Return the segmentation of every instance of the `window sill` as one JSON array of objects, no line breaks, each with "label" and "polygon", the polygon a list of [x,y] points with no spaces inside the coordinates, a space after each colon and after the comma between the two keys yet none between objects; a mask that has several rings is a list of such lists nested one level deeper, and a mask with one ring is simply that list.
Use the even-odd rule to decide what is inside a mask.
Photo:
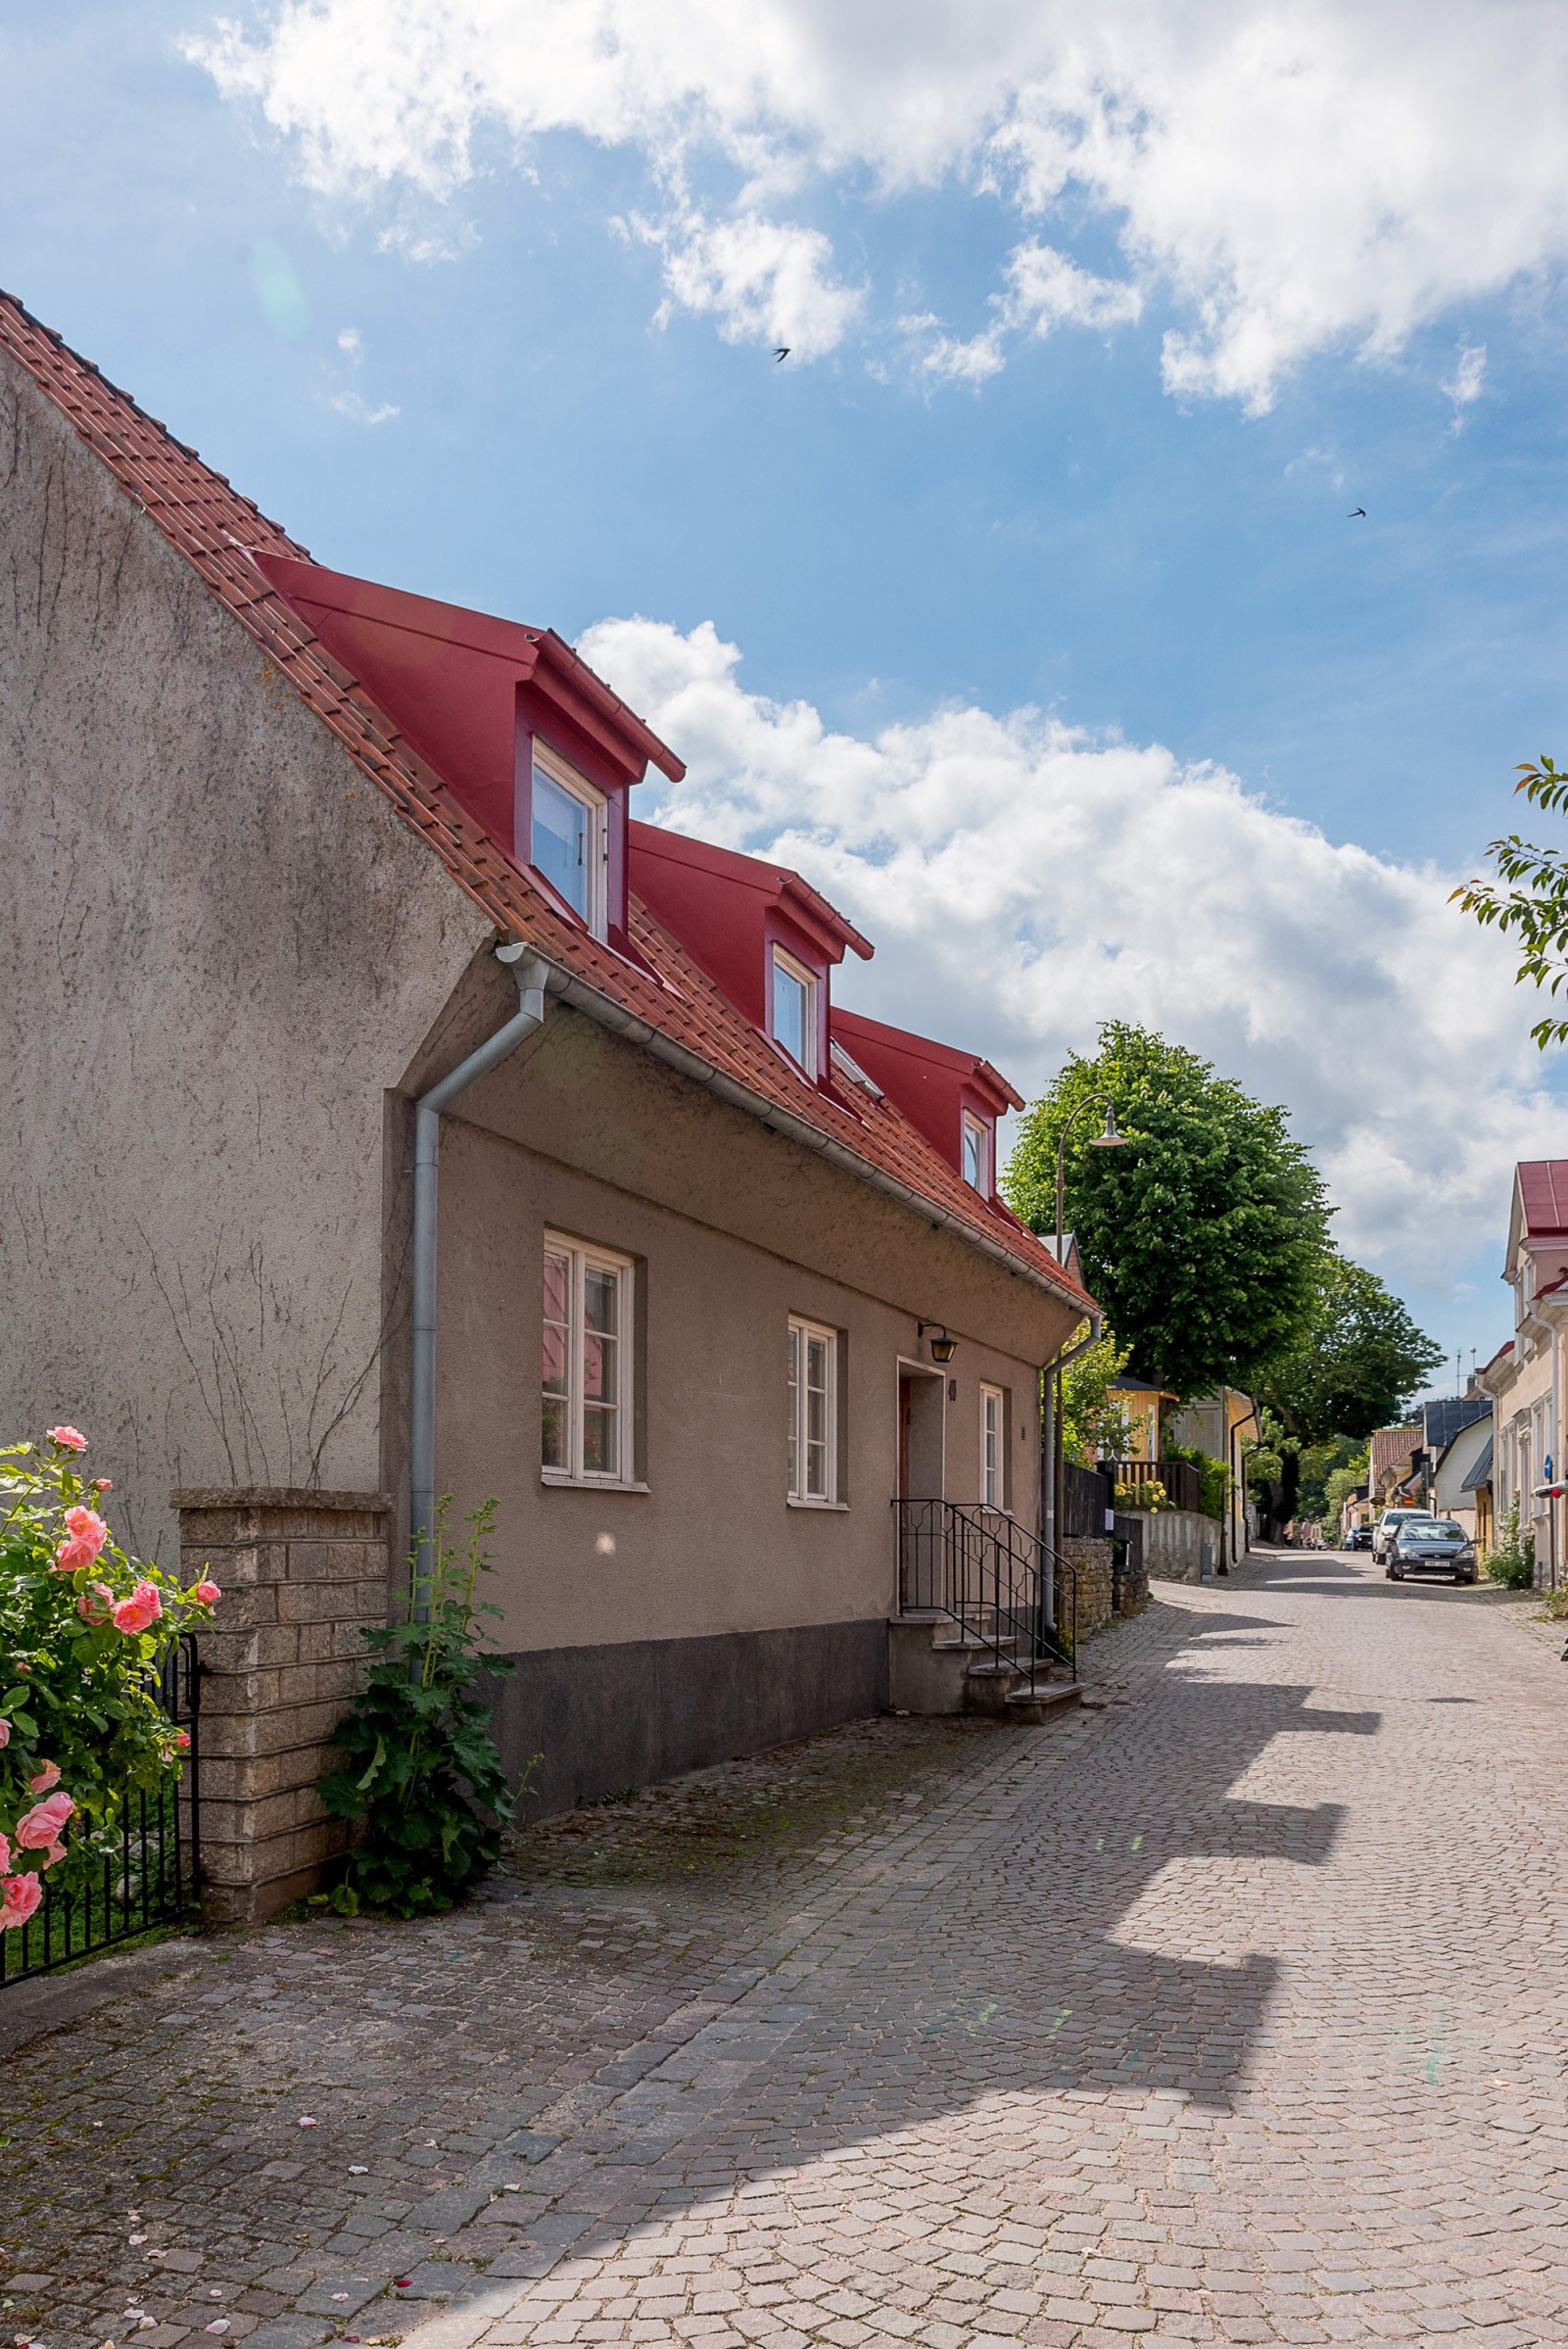
[{"label": "window sill", "polygon": [[828,1512],[847,1512],[850,1506],[847,1502],[815,1500],[786,1495],[786,1508],[819,1513]]},{"label": "window sill", "polygon": [[598,1493],[648,1494],[652,1488],[644,1481],[602,1478],[576,1477],[561,1471],[541,1469],[541,1483],[549,1487]]}]

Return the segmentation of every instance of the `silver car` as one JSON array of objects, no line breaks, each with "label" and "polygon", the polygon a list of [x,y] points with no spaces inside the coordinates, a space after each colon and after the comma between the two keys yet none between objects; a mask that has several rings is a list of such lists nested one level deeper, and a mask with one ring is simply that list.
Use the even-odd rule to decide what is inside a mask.
[{"label": "silver car", "polygon": [[1456,1521],[1432,1517],[1415,1517],[1402,1524],[1395,1534],[1387,1556],[1386,1578],[1398,1581],[1412,1573],[1439,1573],[1450,1576],[1456,1584],[1475,1584],[1478,1572],[1477,1556],[1472,1539]]}]

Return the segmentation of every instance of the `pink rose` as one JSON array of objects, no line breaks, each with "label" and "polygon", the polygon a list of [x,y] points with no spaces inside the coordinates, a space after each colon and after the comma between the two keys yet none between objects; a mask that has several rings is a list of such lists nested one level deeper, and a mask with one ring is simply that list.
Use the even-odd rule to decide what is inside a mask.
[{"label": "pink rose", "polygon": [[76,1604],[78,1614],[92,1626],[100,1626],[110,1621],[115,1602],[112,1588],[103,1582],[93,1582],[78,1597]]},{"label": "pink rose", "polygon": [[87,1448],[87,1439],[73,1425],[62,1424],[46,1431],[48,1440],[60,1447],[79,1454]]},{"label": "pink rose", "polygon": [[139,1582],[130,1597],[118,1603],[113,1609],[113,1620],[117,1629],[127,1635],[142,1633],[163,1614],[161,1596],[157,1587],[150,1582],[144,1580]]},{"label": "pink rose", "polygon": [[0,1877],[0,1931],[18,1928],[25,1924],[36,1910],[41,1900],[43,1890],[39,1877],[34,1872]]},{"label": "pink rose", "polygon": [[11,1863],[11,1851],[9,1840],[4,1834],[0,1834],[0,1876],[9,1871]]},{"label": "pink rose", "polygon": [[175,1750],[183,1752],[189,1750],[191,1741],[188,1733],[182,1729],[175,1732],[173,1740],[173,1744]]},{"label": "pink rose", "polygon": [[56,1552],[53,1569],[70,1574],[96,1562],[101,1545],[85,1540],[72,1538],[62,1542]]},{"label": "pink rose", "polygon": [[66,1846],[59,1841],[47,1846],[39,1866],[44,1870],[52,1867],[67,1857]]},{"label": "pink rose", "polygon": [[10,1744],[11,1726],[9,1719],[0,1718],[0,1750]]},{"label": "pink rose", "polygon": [[72,1541],[91,1544],[95,1556],[101,1551],[108,1537],[109,1529],[105,1520],[93,1510],[81,1505],[75,1505],[66,1510],[64,1522]]},{"label": "pink rose", "polygon": [[61,1776],[60,1766],[52,1760],[45,1760],[38,1771],[28,1782],[30,1791],[35,1795],[45,1795],[58,1784]]},{"label": "pink rose", "polygon": [[101,1477],[93,1480],[92,1489],[101,1494],[113,1490],[112,1480],[106,1477]]},{"label": "pink rose", "polygon": [[195,1587],[194,1596],[198,1603],[210,1606],[215,1604],[222,1596],[220,1587],[205,1575]]},{"label": "pink rose", "polygon": [[16,1843],[23,1848],[44,1850],[58,1841],[75,1807],[72,1798],[63,1792],[57,1792],[35,1804],[18,1821],[15,1832]]}]

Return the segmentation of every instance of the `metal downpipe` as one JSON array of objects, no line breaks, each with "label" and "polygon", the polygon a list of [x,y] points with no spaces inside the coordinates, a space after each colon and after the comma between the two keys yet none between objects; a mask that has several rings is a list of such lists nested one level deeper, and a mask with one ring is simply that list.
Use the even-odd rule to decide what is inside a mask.
[{"label": "metal downpipe", "polygon": [[546,964],[522,946],[500,946],[496,958],[512,971],[521,996],[518,1013],[416,1101],[415,1110],[409,1447],[410,1539],[415,1577],[427,1570],[435,1517],[435,1469],[437,1263],[440,1127],[446,1107],[544,1024]]}]

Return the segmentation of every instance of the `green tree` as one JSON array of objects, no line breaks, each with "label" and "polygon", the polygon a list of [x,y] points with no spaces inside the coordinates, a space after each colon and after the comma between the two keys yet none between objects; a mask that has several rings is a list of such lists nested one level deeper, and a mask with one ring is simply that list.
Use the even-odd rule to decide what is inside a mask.
[{"label": "green tree", "polygon": [[[1452,892],[1452,897],[1483,924],[1516,935],[1523,949],[1516,977],[1555,996],[1568,979],[1568,855],[1559,849],[1539,849],[1516,834],[1489,842],[1488,853],[1495,867],[1496,881],[1473,879]],[[1544,755],[1539,764],[1521,763],[1516,789],[1533,804],[1554,815],[1568,802],[1568,771],[1558,770],[1550,757]],[[1531,1029],[1532,1037],[1542,1048],[1568,1040],[1568,1018],[1544,1016]]]},{"label": "green tree", "polygon": [[1002,1186],[1013,1208],[1038,1232],[1054,1228],[1056,1146],[1069,1117],[1091,1094],[1109,1094],[1130,1143],[1122,1149],[1095,1149],[1087,1116],[1073,1128],[1067,1151],[1067,1222],[1075,1234],[1089,1285],[1139,1368],[1181,1396],[1201,1395],[1224,1380],[1250,1388],[1292,1348],[1312,1306],[1328,1216],[1320,1176],[1287,1130],[1285,1111],[1257,1103],[1198,1056],[1134,1024],[1108,1023],[1094,1058],[1073,1057],[1026,1116]]},{"label": "green tree", "polygon": [[1312,1307],[1305,1318],[1299,1340],[1270,1369],[1259,1389],[1292,1436],[1307,1447],[1340,1438],[1362,1441],[1378,1426],[1399,1424],[1409,1401],[1443,1361],[1441,1349],[1417,1327],[1402,1301],[1373,1273],[1329,1247],[1319,1260]]},{"label": "green tree", "polygon": [[1087,1464],[1091,1447],[1099,1457],[1120,1458],[1127,1441],[1127,1414],[1109,1383],[1125,1368],[1129,1350],[1119,1347],[1109,1329],[1097,1344],[1087,1348],[1063,1372],[1063,1441],[1065,1458],[1081,1465]]},{"label": "green tree", "polygon": [[1364,1446],[1342,1464],[1332,1467],[1324,1481],[1324,1505],[1320,1512],[1331,1531],[1337,1534],[1346,1502],[1354,1491],[1367,1489],[1369,1471],[1367,1451]]}]

